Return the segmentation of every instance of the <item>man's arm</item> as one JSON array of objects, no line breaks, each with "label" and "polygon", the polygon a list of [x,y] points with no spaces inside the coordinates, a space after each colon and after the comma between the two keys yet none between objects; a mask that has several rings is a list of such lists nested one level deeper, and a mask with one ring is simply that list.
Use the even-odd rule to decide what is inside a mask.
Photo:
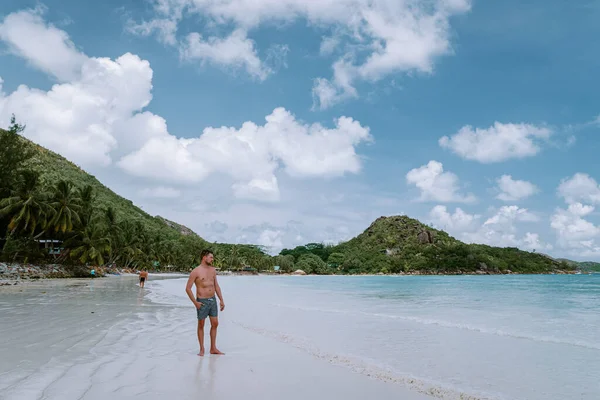
[{"label": "man's arm", "polygon": [[216,271],[215,270],[214,282],[215,286],[215,290],[218,297],[220,301],[220,310],[223,311],[225,307],[225,304],[222,296],[221,289],[218,282],[217,277]]},{"label": "man's arm", "polygon": [[190,274],[186,287],[186,292],[188,296],[198,310],[201,306],[201,304],[197,302],[197,301],[192,291],[192,287],[195,281],[196,275],[196,270],[194,269]]}]

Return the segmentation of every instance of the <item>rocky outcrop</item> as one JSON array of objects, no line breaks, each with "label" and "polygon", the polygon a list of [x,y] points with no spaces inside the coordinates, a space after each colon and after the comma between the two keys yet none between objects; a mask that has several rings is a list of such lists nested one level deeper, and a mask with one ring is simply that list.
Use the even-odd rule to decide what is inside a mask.
[{"label": "rocky outcrop", "polygon": [[38,266],[27,264],[10,264],[0,263],[0,285],[15,284],[22,280],[49,278],[61,278],[72,277],[73,275],[62,266],[58,265],[52,265]]},{"label": "rocky outcrop", "polygon": [[302,270],[301,271],[300,269],[295,271],[291,274],[294,275],[306,275],[306,272]]},{"label": "rocky outcrop", "polygon": [[402,249],[400,247],[397,247],[393,248],[389,248],[385,249],[385,251],[386,255],[391,256],[396,255],[400,253]]},{"label": "rocky outcrop", "polygon": [[172,228],[178,231],[183,235],[196,235],[194,231],[184,225],[178,224],[163,217],[157,215],[157,219],[161,220],[163,223]]},{"label": "rocky outcrop", "polygon": [[422,230],[417,236],[417,238],[420,244],[432,244],[434,241],[433,233],[431,231],[427,230]]},{"label": "rocky outcrop", "polygon": [[90,270],[95,269],[95,277],[101,277],[107,274],[122,273],[136,273],[131,269],[121,269],[105,267],[81,266],[68,266],[57,264],[40,265],[24,264],[14,264],[0,263],[0,286],[17,284],[21,281],[54,278],[92,278]]}]

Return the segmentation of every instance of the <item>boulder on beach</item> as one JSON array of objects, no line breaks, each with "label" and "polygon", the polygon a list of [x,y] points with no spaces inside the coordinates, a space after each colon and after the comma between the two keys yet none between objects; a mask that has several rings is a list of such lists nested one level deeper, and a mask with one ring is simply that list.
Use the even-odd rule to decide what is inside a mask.
[{"label": "boulder on beach", "polygon": [[305,273],[304,271],[299,269],[292,273],[294,275],[306,275],[306,271]]}]

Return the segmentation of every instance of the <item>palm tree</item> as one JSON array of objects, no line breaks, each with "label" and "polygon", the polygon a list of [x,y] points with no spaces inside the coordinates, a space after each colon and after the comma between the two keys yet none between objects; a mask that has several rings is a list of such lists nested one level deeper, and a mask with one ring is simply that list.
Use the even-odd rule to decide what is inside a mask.
[{"label": "palm tree", "polygon": [[46,200],[46,196],[38,190],[39,174],[33,171],[27,170],[22,171],[19,184],[17,188],[9,197],[5,198],[0,201],[0,216],[10,216],[10,220],[8,228],[12,234],[19,230],[33,235],[37,227],[44,229],[46,225],[49,209]]},{"label": "palm tree", "polygon": [[90,185],[86,185],[78,192],[79,194],[81,208],[80,215],[81,222],[84,229],[91,223],[94,215],[93,208],[96,198],[93,187]]},{"label": "palm tree", "polygon": [[123,244],[123,238],[121,226],[116,212],[114,208],[108,207],[104,213],[104,224],[106,228],[106,234],[110,242],[110,250],[108,256],[108,264],[112,264],[117,262],[121,256],[119,253],[121,248]]},{"label": "palm tree", "polygon": [[174,251],[176,244],[173,240],[166,238],[160,238],[160,240],[155,246],[155,260],[159,262],[160,266],[160,269],[162,269],[166,266],[172,264],[174,257]]},{"label": "palm tree", "polygon": [[229,267],[234,270],[240,270],[242,266],[242,265],[246,263],[245,256],[241,255],[239,250],[239,246],[235,244],[231,245],[231,249],[230,253],[226,259],[228,260]]},{"label": "palm tree", "polygon": [[72,183],[68,181],[60,180],[54,188],[52,200],[50,204],[55,212],[54,216],[50,222],[51,226],[53,226],[56,232],[61,232],[63,233],[72,231],[74,224],[81,224],[80,213],[82,209],[81,203],[81,199],[78,192]]},{"label": "palm tree", "polygon": [[26,127],[17,123],[14,115],[12,115],[10,125],[7,130],[0,129],[0,197],[10,196],[10,188],[14,186],[16,182],[21,176],[20,172],[22,171],[25,161],[32,157],[33,154],[30,147],[27,146],[20,134]]},{"label": "palm tree", "polygon": [[118,252],[124,267],[128,268],[136,263],[139,258],[140,253],[142,252],[138,245],[141,241],[138,226],[129,220],[125,220],[121,225],[122,238],[122,242]]},{"label": "palm tree", "polygon": [[94,263],[99,266],[104,265],[104,256],[110,252],[110,242],[105,233],[98,224],[90,224],[81,232],[74,239],[71,243],[67,243],[66,245],[73,248],[70,253],[71,257],[76,259],[83,264],[90,262]]},{"label": "palm tree", "polygon": [[214,251],[214,255],[213,266],[216,268],[221,269],[224,267],[225,259],[222,255],[222,254],[219,248],[216,248],[212,251]]},{"label": "palm tree", "polygon": [[104,216],[104,220],[107,227],[110,232],[115,231],[119,231],[122,229],[121,228],[116,210],[112,207],[109,206],[105,211]]}]

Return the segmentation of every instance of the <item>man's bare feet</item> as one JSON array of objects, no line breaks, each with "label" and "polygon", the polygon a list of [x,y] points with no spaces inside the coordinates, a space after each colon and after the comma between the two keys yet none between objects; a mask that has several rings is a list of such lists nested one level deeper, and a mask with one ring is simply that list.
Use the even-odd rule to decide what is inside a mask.
[{"label": "man's bare feet", "polygon": [[204,356],[205,350],[203,349],[202,348],[198,354],[198,356]]},{"label": "man's bare feet", "polygon": [[210,354],[219,355],[225,355],[225,353],[224,353],[219,350],[215,348],[213,349],[211,349]]}]

